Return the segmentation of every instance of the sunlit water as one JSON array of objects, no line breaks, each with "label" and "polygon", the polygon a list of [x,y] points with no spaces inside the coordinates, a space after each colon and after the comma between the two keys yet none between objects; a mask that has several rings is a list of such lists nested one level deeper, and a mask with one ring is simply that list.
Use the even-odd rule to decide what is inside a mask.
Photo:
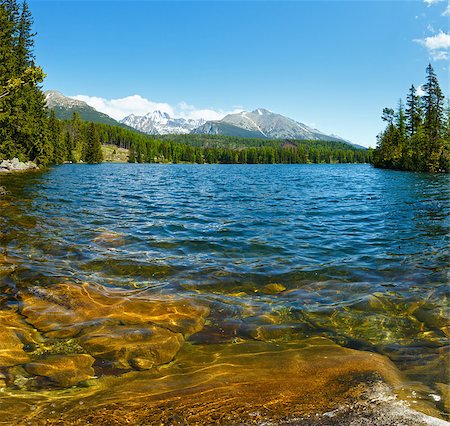
[{"label": "sunlit water", "polygon": [[[45,287],[63,281],[86,282],[127,289],[142,289],[151,294],[194,297],[209,307],[210,313],[202,331],[190,337],[189,341],[198,345],[231,344],[238,339],[291,344],[315,336],[324,336],[345,347],[387,355],[411,381],[425,385],[424,396],[439,394],[439,386],[448,382],[446,363],[448,329],[449,201],[449,176],[378,170],[368,165],[155,165],[103,164],[99,165],[63,165],[45,173],[3,176],[0,182],[10,193],[1,198],[0,251],[14,261],[14,267],[1,276],[0,302],[3,309],[17,303],[16,293],[36,285]],[[438,404],[441,414],[446,409]]]}]

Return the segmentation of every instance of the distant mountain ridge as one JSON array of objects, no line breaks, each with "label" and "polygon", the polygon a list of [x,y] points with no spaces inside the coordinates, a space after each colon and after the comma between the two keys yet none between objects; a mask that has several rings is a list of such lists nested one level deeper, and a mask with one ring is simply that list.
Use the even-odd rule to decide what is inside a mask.
[{"label": "distant mountain ridge", "polygon": [[193,131],[193,133],[225,135],[230,136],[242,136],[269,139],[287,139],[310,140],[316,140],[343,141],[348,142],[341,138],[333,135],[326,134],[316,129],[313,129],[304,124],[279,114],[274,113],[266,109],[260,108],[251,112],[245,111],[225,116],[222,120],[216,121],[209,121]]},{"label": "distant mountain ridge", "polygon": [[198,127],[204,124],[207,121],[203,119],[196,120],[192,119],[176,118],[172,117],[167,113],[157,110],[156,111],[150,112],[144,116],[137,116],[132,114],[119,121],[123,124],[127,125],[145,133],[153,135],[176,134],[188,134]]},{"label": "distant mountain ridge", "polygon": [[118,121],[90,106],[85,102],[70,98],[54,90],[50,90],[45,93],[48,108],[55,110],[57,117],[61,119],[70,119],[74,112],[78,112],[83,120],[112,125],[134,130],[151,135],[179,135],[196,134],[229,136],[243,138],[333,141],[344,142],[359,148],[365,148],[333,134],[329,135],[295,120],[273,112],[263,108],[226,115],[223,119],[215,121],[207,121],[203,119],[195,119],[175,118],[164,112],[157,110],[142,116],[132,114]]},{"label": "distant mountain ridge", "polygon": [[130,129],[130,127],[125,125],[105,114],[88,105],[86,102],[70,98],[55,90],[44,91],[45,98],[48,108],[55,111],[57,118],[64,120],[70,120],[75,112],[79,114],[82,120],[122,127]]}]

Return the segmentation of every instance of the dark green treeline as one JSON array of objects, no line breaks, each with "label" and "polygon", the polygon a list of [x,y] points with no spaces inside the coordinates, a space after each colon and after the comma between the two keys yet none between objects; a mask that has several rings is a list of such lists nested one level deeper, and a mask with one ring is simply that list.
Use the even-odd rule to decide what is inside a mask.
[{"label": "dark green treeline", "polygon": [[439,172],[450,172],[450,103],[447,98],[447,104],[435,73],[430,63],[426,70],[426,83],[423,87],[424,95],[420,97],[417,93],[417,89],[412,85],[406,99],[406,105],[400,100],[396,111],[390,108],[384,108],[382,119],[387,123],[387,127],[378,137],[378,143],[373,155],[373,163],[375,167],[414,171]]},{"label": "dark green treeline", "polygon": [[23,161],[32,160],[42,165],[56,164],[77,159],[92,163],[102,162],[102,154],[99,136],[96,127],[83,124],[76,120],[69,126],[57,120],[52,113],[49,117],[44,95],[39,84],[46,77],[41,68],[36,66],[33,52],[35,35],[32,31],[33,20],[26,1],[20,3],[15,0],[0,0],[0,160],[16,157]]},{"label": "dark green treeline", "polygon": [[66,161],[75,162],[81,160],[87,162],[96,162],[101,145],[112,145],[129,150],[129,161],[141,163],[217,163],[230,164],[234,163],[249,164],[292,163],[369,163],[371,158],[371,150],[358,149],[346,143],[321,141],[290,141],[232,138],[225,136],[216,136],[212,138],[208,136],[192,135],[174,136],[168,135],[158,138],[115,126],[105,124],[85,122],[81,121],[78,114],[74,114],[72,120],[58,121],[52,111],[50,121],[51,139],[55,141],[55,163],[59,164]]},{"label": "dark green treeline", "polygon": [[[228,142],[228,137],[216,137],[214,146],[198,145],[197,139],[190,135],[183,138],[186,142],[182,143],[172,141],[170,136],[161,140],[150,139],[144,142],[140,141],[131,144],[130,151],[130,162],[174,162],[236,164],[269,164],[273,163],[290,164],[321,163],[363,163],[370,162],[372,151],[354,148],[344,143],[320,141],[306,141],[252,140],[240,139],[237,146],[229,147]],[[256,142],[260,144],[252,147]],[[174,140],[179,139],[175,135]]]}]

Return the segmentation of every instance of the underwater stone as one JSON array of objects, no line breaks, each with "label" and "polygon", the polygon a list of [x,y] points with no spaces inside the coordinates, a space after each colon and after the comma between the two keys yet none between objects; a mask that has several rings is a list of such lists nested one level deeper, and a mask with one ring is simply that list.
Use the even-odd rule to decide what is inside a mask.
[{"label": "underwater stone", "polygon": [[286,290],[286,288],[284,285],[277,283],[271,283],[266,285],[265,285],[261,291],[261,293],[265,294],[270,295],[278,294]]},{"label": "underwater stone", "polygon": [[18,365],[28,361],[30,356],[24,351],[24,343],[34,343],[40,339],[37,332],[24,322],[18,313],[12,310],[0,310],[0,367],[4,367]]},{"label": "underwater stone", "polygon": [[157,296],[135,291],[113,290],[88,284],[78,285],[71,283],[65,283],[46,288],[35,287],[28,293],[22,293],[22,314],[27,317],[27,321],[51,338],[74,338],[90,354],[100,359],[111,361],[115,367],[125,369],[147,369],[170,362],[181,348],[185,338],[202,329],[209,309],[190,300],[180,299],[173,296]]},{"label": "underwater stone", "polygon": [[175,333],[164,328],[152,325],[142,326],[108,326],[84,335],[80,340],[80,344],[90,353],[96,357],[112,361],[117,368],[124,368],[149,369],[157,365],[168,363],[173,359],[185,340],[180,333]]},{"label": "underwater stone", "polygon": [[92,366],[95,360],[92,356],[85,354],[78,354],[76,355],[62,355],[50,356],[46,358],[29,363],[24,366],[25,370],[30,374],[46,377],[56,384],[63,387],[69,387],[77,384],[82,381],[92,378],[95,375]]},{"label": "underwater stone", "polygon": [[93,239],[94,242],[101,245],[109,246],[113,246],[120,245],[124,243],[124,235],[116,232],[115,231],[103,230]]},{"label": "underwater stone", "polygon": [[47,333],[47,337],[72,337],[86,333],[88,328],[105,324],[109,325],[118,324],[144,324],[149,323],[159,325],[176,333],[182,333],[185,337],[202,330],[205,318],[209,313],[209,309],[191,300],[180,299],[170,295],[157,295],[133,291],[107,289],[101,286],[86,283],[79,285],[72,283],[61,283],[48,288],[36,287],[32,288],[29,293],[22,293],[21,298],[23,303],[22,314],[27,317],[27,321],[40,330]]}]

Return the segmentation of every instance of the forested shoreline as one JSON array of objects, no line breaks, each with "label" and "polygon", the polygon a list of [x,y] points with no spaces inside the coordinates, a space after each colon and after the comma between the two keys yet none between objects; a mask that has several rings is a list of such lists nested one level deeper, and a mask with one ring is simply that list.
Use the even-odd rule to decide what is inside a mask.
[{"label": "forested shoreline", "polygon": [[440,172],[450,172],[450,99],[445,105],[445,99],[433,68],[430,63],[426,70],[426,83],[423,87],[424,95],[420,97],[417,90],[412,84],[406,99],[406,108],[401,98],[398,104],[397,110],[390,108],[384,108],[382,118],[387,123],[387,127],[378,137],[378,143],[373,156],[373,163],[375,167],[411,171]]},{"label": "forested shoreline", "polygon": [[378,137],[378,145],[375,151],[358,148],[344,142],[295,140],[272,140],[205,135],[175,135],[153,136],[111,125],[82,121],[75,112],[70,120],[59,120],[53,111],[48,111],[44,95],[40,85],[45,77],[43,70],[35,64],[33,52],[35,35],[32,31],[33,20],[26,1],[20,4],[15,0],[2,0],[0,4],[0,160],[16,158],[22,161],[33,161],[42,166],[72,162],[98,163],[103,161],[101,145],[112,145],[129,150],[129,163],[177,163],[268,164],[272,163],[291,164],[318,163],[371,163],[377,167],[416,171],[445,172],[450,171],[450,107],[444,108],[444,97],[431,64],[427,69],[427,83],[424,87],[425,94],[421,99],[412,85],[407,99],[406,110],[401,101],[396,112],[388,107],[383,110],[383,118],[387,123],[386,129]]},{"label": "forested shoreline", "polygon": [[290,141],[232,138],[224,136],[207,137],[196,135],[185,135],[181,138],[177,136],[167,135],[160,138],[143,134],[119,127],[106,124],[85,122],[75,113],[71,120],[61,121],[57,119],[51,110],[49,122],[50,135],[55,147],[54,154],[54,164],[81,161],[91,163],[101,162],[101,145],[112,145],[129,150],[129,163],[201,163],[244,164],[267,164],[276,163],[293,164],[316,163],[368,163],[371,158],[371,150],[358,149],[346,143],[319,141]]}]

